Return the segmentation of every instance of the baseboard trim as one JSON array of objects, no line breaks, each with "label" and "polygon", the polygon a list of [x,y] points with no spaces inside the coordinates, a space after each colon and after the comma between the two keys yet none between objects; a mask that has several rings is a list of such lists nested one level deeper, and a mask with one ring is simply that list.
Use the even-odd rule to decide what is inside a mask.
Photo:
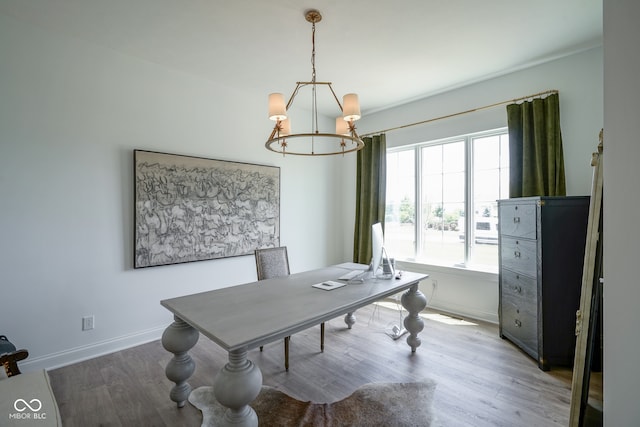
[{"label": "baseboard trim", "polygon": [[97,357],[160,339],[165,328],[165,326],[151,329],[90,344],[55,353],[49,354],[34,358],[30,358],[20,363],[20,367],[21,371],[26,372],[41,370],[51,370]]},{"label": "baseboard trim", "polygon": [[499,324],[497,313],[492,313],[481,311],[469,309],[469,307],[461,307],[453,305],[447,304],[443,304],[431,303],[426,307],[436,310],[466,318],[478,320],[494,324]]},{"label": "baseboard trim", "polygon": [[[431,309],[442,313],[452,315],[471,320],[481,321],[494,324],[498,324],[498,317],[496,313],[490,313],[477,310],[470,310],[466,307],[453,306],[451,305],[433,304],[429,298],[428,299],[427,309]],[[401,307],[400,298],[400,294],[382,300],[397,305],[397,307]]]}]

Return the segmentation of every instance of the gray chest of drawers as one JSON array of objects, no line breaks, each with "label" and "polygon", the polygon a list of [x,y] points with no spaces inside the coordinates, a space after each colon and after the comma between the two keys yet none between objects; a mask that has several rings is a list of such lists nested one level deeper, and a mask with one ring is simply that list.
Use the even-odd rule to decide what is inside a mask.
[{"label": "gray chest of drawers", "polygon": [[579,306],[589,206],[589,196],[572,197],[532,197],[498,200],[500,257],[499,306],[500,336],[511,341],[536,360],[541,369],[548,370],[553,365],[569,366],[573,363],[575,344],[575,314]]}]

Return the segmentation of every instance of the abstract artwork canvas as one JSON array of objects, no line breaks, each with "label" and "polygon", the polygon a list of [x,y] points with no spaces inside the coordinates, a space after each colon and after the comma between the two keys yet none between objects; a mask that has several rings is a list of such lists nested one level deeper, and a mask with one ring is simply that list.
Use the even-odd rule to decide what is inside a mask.
[{"label": "abstract artwork canvas", "polygon": [[258,248],[279,246],[280,169],[276,167],[139,150],[134,150],[135,178],[135,206],[134,267],[138,268],[205,260],[250,254]]}]

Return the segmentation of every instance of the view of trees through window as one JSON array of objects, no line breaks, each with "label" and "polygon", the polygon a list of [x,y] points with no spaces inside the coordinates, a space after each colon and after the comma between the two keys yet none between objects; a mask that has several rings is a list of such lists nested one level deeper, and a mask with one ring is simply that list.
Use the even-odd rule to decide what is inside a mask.
[{"label": "view of trees through window", "polygon": [[389,254],[397,259],[440,265],[461,266],[478,266],[497,269],[498,261],[497,243],[498,221],[496,200],[508,197],[509,160],[508,149],[508,136],[506,128],[406,147],[390,149],[387,154],[387,182],[385,232],[385,245]]}]

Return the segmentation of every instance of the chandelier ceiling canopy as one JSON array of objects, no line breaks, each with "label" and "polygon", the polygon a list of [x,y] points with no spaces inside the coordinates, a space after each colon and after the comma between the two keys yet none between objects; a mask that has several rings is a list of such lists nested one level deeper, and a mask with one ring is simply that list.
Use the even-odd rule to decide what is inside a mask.
[{"label": "chandelier ceiling canopy", "polygon": [[[351,93],[344,95],[342,105],[329,82],[317,81],[315,63],[315,24],[323,18],[319,11],[313,9],[305,12],[305,19],[312,24],[312,52],[311,56],[312,70],[311,81],[297,82],[294,91],[286,104],[282,93],[273,93],[269,95],[268,103],[269,107],[269,118],[276,123],[265,145],[268,150],[284,154],[311,156],[322,156],[348,153],[358,151],[364,147],[364,143],[356,132],[355,121],[361,118],[359,102],[357,94]],[[301,89],[311,89],[311,128],[306,132],[292,133],[292,121],[289,115],[293,102]],[[321,88],[334,99],[337,105],[336,113],[340,114],[335,121],[335,133],[320,131],[319,127],[317,94]]]}]

